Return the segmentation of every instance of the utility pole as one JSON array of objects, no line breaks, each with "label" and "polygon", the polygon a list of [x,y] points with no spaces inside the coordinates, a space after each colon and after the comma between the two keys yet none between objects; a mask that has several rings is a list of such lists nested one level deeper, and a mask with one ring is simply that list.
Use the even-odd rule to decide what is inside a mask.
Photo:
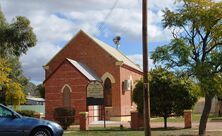
[{"label": "utility pole", "polygon": [[143,39],[142,37],[143,45],[143,79],[144,85],[143,83],[144,105],[144,132],[145,136],[151,136],[150,119],[150,95],[149,91],[148,74],[148,43],[147,26],[147,0],[143,0],[142,5],[142,31]]}]

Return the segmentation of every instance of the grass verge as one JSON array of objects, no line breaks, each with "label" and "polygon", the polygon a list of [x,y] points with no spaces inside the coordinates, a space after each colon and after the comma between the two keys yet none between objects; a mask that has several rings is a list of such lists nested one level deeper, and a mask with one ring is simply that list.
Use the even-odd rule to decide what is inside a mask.
[{"label": "grass verge", "polygon": [[[126,128],[121,129],[118,127],[110,127],[108,128],[91,128],[90,130],[82,132],[80,131],[76,128],[65,132],[64,136],[121,136],[142,136],[144,135],[144,131],[142,130],[133,130]],[[197,136],[198,132],[196,129],[186,129],[170,128],[166,129],[160,128],[155,128],[154,130],[153,128],[151,132],[153,136],[190,136]],[[222,132],[207,132],[207,135],[211,136],[215,136],[222,135]]]}]

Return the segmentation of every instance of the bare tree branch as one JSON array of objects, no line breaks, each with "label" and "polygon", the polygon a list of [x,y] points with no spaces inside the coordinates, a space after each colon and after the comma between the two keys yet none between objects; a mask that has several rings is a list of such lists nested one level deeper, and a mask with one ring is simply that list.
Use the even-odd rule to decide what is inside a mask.
[{"label": "bare tree branch", "polygon": [[202,43],[203,41],[202,52],[203,53],[202,56],[201,61],[204,62],[207,54],[206,48],[207,46],[207,40],[210,34],[210,31],[208,31],[203,39]]},{"label": "bare tree branch", "polygon": [[189,37],[192,38],[192,37],[188,31],[185,27],[186,26],[182,26],[182,27]]},{"label": "bare tree branch", "polygon": [[204,38],[199,29],[200,28],[196,28],[196,30],[199,36],[200,36],[203,42]]},{"label": "bare tree branch", "polygon": [[206,53],[209,53],[210,52],[219,45],[222,45],[222,41],[221,43],[217,43],[207,50]]}]

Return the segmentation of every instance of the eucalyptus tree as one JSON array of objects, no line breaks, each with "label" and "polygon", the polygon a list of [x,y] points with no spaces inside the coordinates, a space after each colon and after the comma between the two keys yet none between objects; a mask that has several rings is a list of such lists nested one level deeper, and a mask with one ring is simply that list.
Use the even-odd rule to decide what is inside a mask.
[{"label": "eucalyptus tree", "polygon": [[21,63],[19,62],[19,58],[21,55],[26,53],[29,48],[35,46],[36,42],[37,42],[36,37],[31,26],[30,27],[30,22],[26,17],[18,16],[13,19],[11,23],[7,22],[3,13],[0,8],[0,73],[2,73],[2,78],[0,78],[0,98],[2,103],[9,104],[17,105],[18,104],[24,103],[25,99],[23,91],[24,90],[24,86],[27,84],[28,80],[23,74],[23,72],[21,68]]}]

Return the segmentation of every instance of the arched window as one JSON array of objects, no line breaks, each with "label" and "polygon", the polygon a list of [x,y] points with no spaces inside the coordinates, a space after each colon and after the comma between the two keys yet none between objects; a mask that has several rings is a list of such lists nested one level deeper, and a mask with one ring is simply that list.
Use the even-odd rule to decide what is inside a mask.
[{"label": "arched window", "polygon": [[65,85],[63,88],[62,93],[63,91],[63,106],[66,107],[71,107],[71,90],[69,86]]},{"label": "arched window", "polygon": [[104,100],[105,106],[112,106],[112,84],[110,79],[108,78],[107,77],[104,83]]}]

